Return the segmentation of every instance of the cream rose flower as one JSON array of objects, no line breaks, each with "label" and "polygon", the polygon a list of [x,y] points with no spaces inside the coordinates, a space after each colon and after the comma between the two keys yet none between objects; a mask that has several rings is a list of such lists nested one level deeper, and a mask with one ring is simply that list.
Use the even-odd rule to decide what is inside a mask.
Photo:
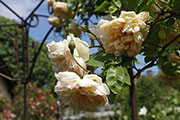
[{"label": "cream rose flower", "polygon": [[78,111],[82,110],[93,111],[97,109],[98,107],[107,105],[108,104],[108,100],[107,95],[111,94],[110,93],[109,89],[106,84],[102,83],[102,79],[96,75],[92,74],[88,75],[85,75],[82,80],[76,73],[72,72],[60,72],[57,74],[55,74],[55,78],[56,77],[58,81],[56,86],[55,87],[55,91],[66,103],[67,104],[71,106],[74,110]]},{"label": "cream rose flower", "polygon": [[52,7],[55,2],[55,0],[47,0],[48,4],[48,5]]},{"label": "cream rose flower", "polygon": [[[51,43],[47,44],[47,46],[49,53],[49,57],[51,60],[51,64],[52,62],[53,68],[57,71],[71,71],[75,72],[80,76],[82,77],[83,76],[85,71],[75,62],[77,61],[83,68],[86,68],[85,60],[86,62],[89,58],[89,47],[87,43],[83,41],[82,42],[79,38],[73,37],[68,36],[67,39],[64,40],[60,42],[56,42],[52,41]],[[73,40],[75,44],[75,47],[73,56],[71,55],[70,50],[68,47],[70,40]],[[75,58],[76,61],[74,61]],[[74,59],[73,58],[74,56]]]},{"label": "cream rose flower", "polygon": [[71,18],[73,16],[73,12],[68,9],[67,7],[67,3],[61,2],[54,2],[53,6],[53,10],[54,16],[65,18]]},{"label": "cream rose flower", "polygon": [[57,17],[53,16],[54,17],[49,17],[48,20],[49,24],[50,24],[55,27],[61,27],[63,23],[63,21]]},{"label": "cream rose flower", "polygon": [[[180,57],[175,54],[177,53],[171,53],[168,58],[168,60],[169,62],[180,63]],[[180,54],[180,51],[178,51],[179,52]]]},{"label": "cream rose flower", "polygon": [[72,23],[71,23],[67,25],[69,26],[65,28],[67,29],[66,30],[70,33],[77,37],[81,37],[81,30],[76,24]]},{"label": "cream rose flower", "polygon": [[116,55],[117,56],[121,54],[124,54],[128,56],[134,56],[138,54],[140,52],[142,43],[144,39],[143,40],[143,36],[140,30],[146,27],[146,23],[145,23],[149,18],[149,13],[147,12],[142,12],[137,15],[136,14],[135,12],[129,11],[131,12],[122,11],[120,17],[118,18],[112,17],[111,19],[105,20],[108,18],[105,18],[99,21],[99,22],[97,25],[90,28],[90,31],[98,37],[104,48],[107,53],[112,53]]}]

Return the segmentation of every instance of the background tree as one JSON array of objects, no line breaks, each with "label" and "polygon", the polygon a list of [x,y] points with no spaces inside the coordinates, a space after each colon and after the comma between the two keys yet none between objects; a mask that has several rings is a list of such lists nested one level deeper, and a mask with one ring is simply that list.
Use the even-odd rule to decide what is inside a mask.
[{"label": "background tree", "polygon": [[[22,78],[22,72],[23,74],[22,65],[22,41],[21,37],[22,32],[20,28],[17,25],[16,27],[12,26],[7,26],[9,27],[0,27],[0,48],[1,48],[0,52],[1,60],[2,58],[4,62],[5,60],[5,64],[0,67],[7,66],[13,78],[18,78],[18,73],[19,75],[19,77]],[[35,82],[40,87],[50,87],[52,90],[55,83],[55,81],[53,75],[53,70],[47,54],[47,48],[44,46],[43,46],[35,67],[31,78],[31,82]],[[32,63],[32,58],[33,58],[35,53],[40,45],[40,43],[36,41],[33,40],[33,38],[29,37],[29,44],[28,42],[29,49],[28,62],[30,63],[30,67]],[[14,24],[18,23],[14,20],[11,20],[4,17],[0,16],[0,24]]]}]

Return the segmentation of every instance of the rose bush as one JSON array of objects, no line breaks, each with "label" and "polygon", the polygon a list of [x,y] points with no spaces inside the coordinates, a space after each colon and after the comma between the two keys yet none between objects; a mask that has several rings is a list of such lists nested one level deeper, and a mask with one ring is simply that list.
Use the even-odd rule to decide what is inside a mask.
[{"label": "rose bush", "polygon": [[[63,24],[60,28],[56,27],[56,32],[63,34],[63,38],[69,35],[79,36],[80,37],[78,29],[74,28],[81,27],[82,32],[87,32],[90,38],[91,45],[90,48],[98,47],[97,51],[89,57],[82,57],[87,55],[87,47],[72,41],[67,42],[68,49],[65,50],[61,44],[62,49],[61,53],[59,48],[53,52],[49,51],[49,56],[54,67],[59,66],[55,75],[58,80],[55,90],[56,93],[65,100],[66,104],[70,105],[75,110],[94,110],[100,106],[104,106],[107,101],[107,95],[111,93],[109,97],[112,99],[118,97],[123,86],[130,86],[132,109],[133,114],[138,114],[134,112],[136,103],[132,101],[136,99],[134,95],[134,79],[140,76],[143,71],[153,66],[159,65],[165,74],[173,75],[179,74],[179,65],[180,64],[168,61],[168,55],[180,49],[172,44],[179,40],[180,35],[177,28],[172,25],[179,22],[179,7],[176,5],[180,3],[175,0],[170,2],[162,0],[161,1],[143,0],[139,0],[135,1],[131,0],[126,1],[118,0],[106,1],[98,0],[87,1],[81,0],[63,0],[52,4],[49,1],[49,5],[53,7],[53,14],[63,20]],[[176,31],[177,34],[174,34],[173,38],[161,45],[161,38],[164,34],[160,34],[162,28],[172,31]],[[140,63],[135,56],[139,54],[144,55],[145,66],[141,68],[136,68],[136,63]],[[96,84],[98,83],[92,80],[92,74],[97,74],[102,80],[101,84]],[[56,56],[60,56],[59,53],[63,54],[60,59],[67,57],[67,61],[72,61],[70,62],[59,62],[64,60],[56,60]],[[101,91],[103,95],[98,92],[104,81],[109,85]],[[70,18],[59,15],[68,11],[73,14]],[[97,99],[93,98],[98,95],[102,101],[102,104]],[[159,2],[164,2],[167,6],[162,6]],[[168,47],[172,45],[172,51]],[[49,49],[56,49],[56,47],[48,48]],[[80,59],[84,60],[82,65]],[[100,79],[95,75],[95,79]],[[64,64],[73,62],[73,64]],[[109,91],[108,86],[111,91],[112,92],[106,92]],[[79,60],[74,57],[78,56]],[[92,104],[89,106],[85,103]],[[94,20],[96,16],[96,22]],[[94,24],[91,26],[88,24]],[[179,27],[178,23],[176,27]],[[67,50],[69,52],[63,52]],[[94,101],[98,101],[95,104]],[[87,78],[87,76],[91,76]]]},{"label": "rose bush", "polygon": [[[27,86],[27,109],[26,109],[28,113],[26,117],[33,120],[37,119],[38,120],[46,120],[44,119],[52,120],[56,120],[56,119],[58,115],[58,107],[57,100],[51,92],[51,91],[46,88],[38,88],[36,84],[32,84],[30,82]],[[0,110],[0,119],[3,120],[22,120],[23,118],[23,85],[19,84],[14,88],[14,97],[12,102],[8,101],[7,99],[3,98],[0,97],[0,105],[1,103]]]}]

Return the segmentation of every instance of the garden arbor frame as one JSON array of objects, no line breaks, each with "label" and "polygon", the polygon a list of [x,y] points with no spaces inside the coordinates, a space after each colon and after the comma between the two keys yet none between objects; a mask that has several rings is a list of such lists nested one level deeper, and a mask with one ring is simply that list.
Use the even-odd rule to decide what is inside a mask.
[{"label": "garden arbor frame", "polygon": [[[24,19],[11,8],[4,2],[1,0],[0,1],[1,5],[2,4],[17,17],[19,18],[20,22],[21,23],[9,24],[0,24],[0,27],[10,27],[14,26],[15,34],[15,40],[13,44],[15,49],[16,62],[17,66],[16,68],[17,70],[18,78],[13,78],[2,73],[0,73],[0,76],[12,81],[21,81],[24,87],[24,116],[24,120],[27,120],[27,107],[26,103],[27,95],[26,86],[27,88],[27,83],[31,80],[31,76],[33,72],[33,69],[34,67],[39,54],[47,38],[53,29],[55,27],[52,27],[48,30],[43,39],[43,40],[40,45],[37,52],[35,54],[32,61],[32,65],[30,66],[29,67],[29,62],[30,62],[28,58],[29,56],[29,48],[28,44],[29,40],[29,29],[32,28],[37,27],[39,23],[39,17],[47,17],[45,18],[49,17],[45,15],[39,15],[35,14],[35,13],[45,0],[41,0],[39,3],[32,11],[28,16],[28,17]],[[19,69],[20,71],[19,62],[19,57],[20,55],[18,53],[19,49],[18,47],[18,43],[17,34],[18,36],[17,30],[18,26],[21,30],[22,50],[23,50],[22,53],[23,72],[23,76],[24,77],[20,78],[20,74]],[[4,33],[11,39],[12,35],[11,37],[8,33]],[[36,20],[36,23],[34,24],[30,23],[34,20]],[[48,6],[48,11],[51,15],[52,12],[50,12],[50,8]]]}]

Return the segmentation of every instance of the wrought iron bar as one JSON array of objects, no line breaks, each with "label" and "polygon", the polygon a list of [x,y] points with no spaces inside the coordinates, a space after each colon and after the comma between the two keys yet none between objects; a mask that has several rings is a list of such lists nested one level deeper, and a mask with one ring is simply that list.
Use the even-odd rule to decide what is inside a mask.
[{"label": "wrought iron bar", "polygon": [[41,5],[44,1],[45,0],[41,0],[41,1],[34,9],[25,20],[26,21],[30,18]]},{"label": "wrought iron bar", "polygon": [[16,58],[16,62],[17,68],[18,80],[20,77],[20,73],[19,68],[20,70],[19,63],[19,53],[17,52],[19,52],[18,39],[18,33],[17,26],[15,26],[15,46]]},{"label": "wrought iron bar", "polygon": [[41,17],[48,18],[49,16],[48,15],[36,14],[34,15],[38,15],[36,16]]},{"label": "wrought iron bar", "polygon": [[26,93],[27,95],[26,90],[26,83],[27,85],[26,76],[26,57],[25,53],[26,55],[25,46],[25,42],[26,44],[25,40],[25,36],[23,35],[25,35],[24,28],[25,27],[21,28],[22,30],[22,45],[23,51],[22,51],[23,65],[23,80],[22,81],[24,85],[24,115],[23,113],[24,120],[26,120],[27,113],[26,110],[27,112],[26,99]]},{"label": "wrought iron bar", "polygon": [[22,83],[24,84],[24,120],[27,120],[27,91],[26,86],[27,88],[27,83],[26,82]]},{"label": "wrought iron bar", "polygon": [[8,9],[15,15],[20,19],[21,19],[21,21],[25,22],[21,16],[20,16],[12,9],[5,3],[1,0],[0,1],[7,9]]},{"label": "wrought iron bar", "polygon": [[27,79],[29,82],[31,77],[36,61],[38,56],[42,48],[44,43],[49,35],[53,29],[55,27],[51,27],[45,36],[42,42],[41,43],[39,48],[38,49],[38,50],[33,59],[32,65]]},{"label": "wrought iron bar", "polygon": [[0,76],[7,79],[11,81],[18,81],[22,80],[18,78],[18,79],[11,78],[11,77],[6,75],[2,73],[0,73]]},{"label": "wrought iron bar", "polygon": [[0,27],[4,27],[15,26],[19,26],[19,24],[0,24]]}]

